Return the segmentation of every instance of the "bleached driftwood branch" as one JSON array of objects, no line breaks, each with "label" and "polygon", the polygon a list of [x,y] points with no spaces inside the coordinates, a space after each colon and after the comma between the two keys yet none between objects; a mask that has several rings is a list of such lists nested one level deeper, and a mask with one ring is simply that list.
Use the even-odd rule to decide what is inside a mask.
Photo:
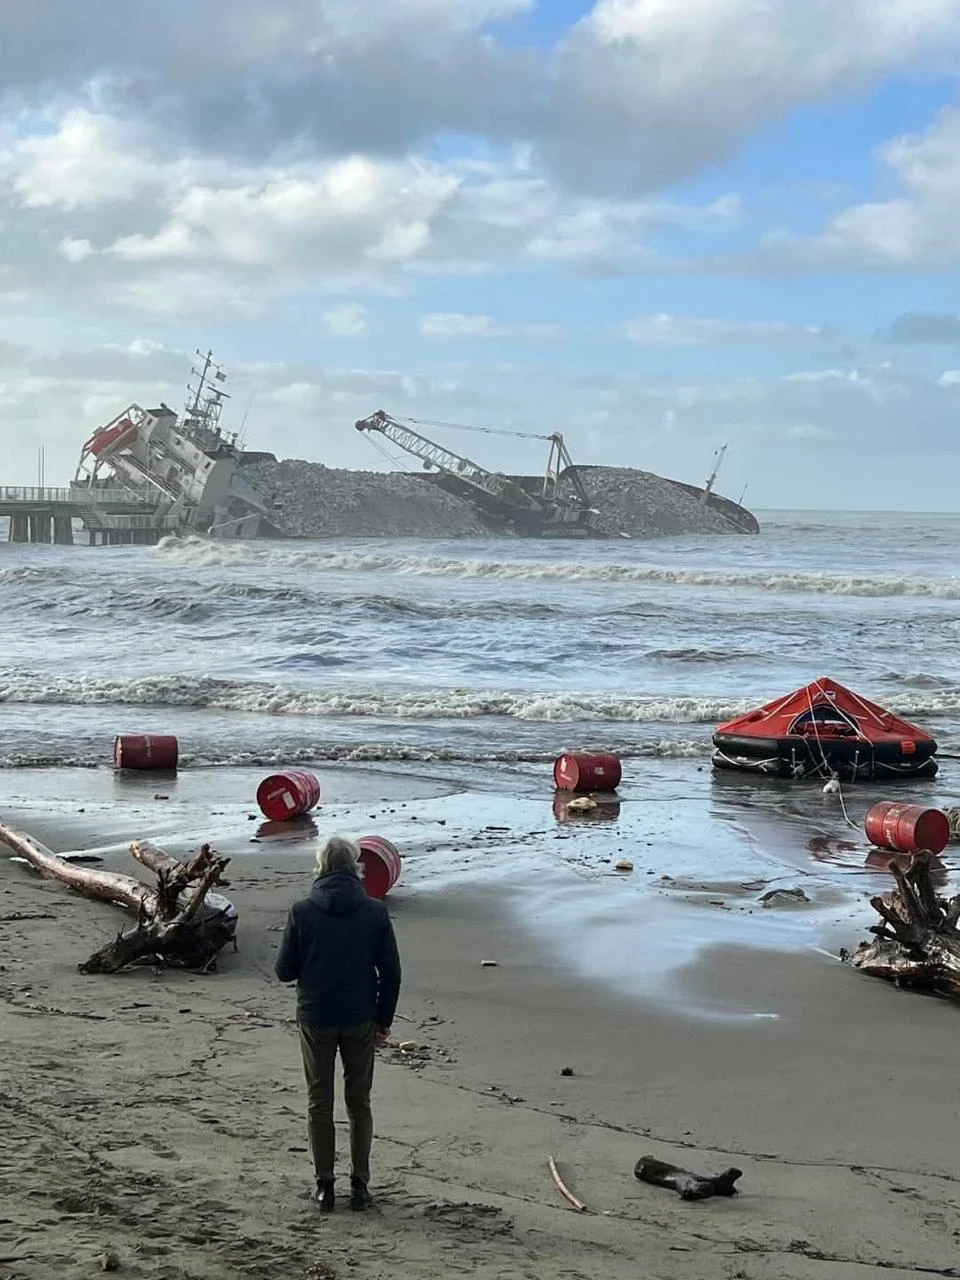
[{"label": "bleached driftwood branch", "polygon": [[138,922],[135,930],[123,932],[79,966],[84,973],[113,973],[147,959],[190,969],[210,970],[223,946],[235,939],[238,916],[235,908],[229,900],[211,890],[222,883],[222,874],[230,860],[215,854],[206,843],[195,857],[181,863],[147,842],[135,842],[130,849],[134,857],[156,875],[156,884],[150,887],[131,875],[78,866],[59,856],[27,834],[0,824],[0,841],[31,864],[43,877],[60,881],[84,896],[135,911]]}]

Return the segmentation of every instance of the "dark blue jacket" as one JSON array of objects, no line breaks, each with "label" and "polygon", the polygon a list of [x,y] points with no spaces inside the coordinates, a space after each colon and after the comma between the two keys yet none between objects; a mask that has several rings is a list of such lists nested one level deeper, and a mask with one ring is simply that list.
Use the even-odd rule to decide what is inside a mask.
[{"label": "dark blue jacket", "polygon": [[298,982],[297,1012],[299,1021],[318,1026],[354,1026],[371,1022],[386,1028],[392,1024],[400,990],[401,970],[395,935],[384,904],[368,897],[359,878],[344,872],[316,878],[309,896],[291,906],[274,969],[281,982]]}]

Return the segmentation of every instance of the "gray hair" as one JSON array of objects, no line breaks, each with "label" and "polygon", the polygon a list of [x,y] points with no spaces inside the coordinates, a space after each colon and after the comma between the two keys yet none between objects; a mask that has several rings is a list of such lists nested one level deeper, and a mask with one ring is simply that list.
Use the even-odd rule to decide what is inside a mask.
[{"label": "gray hair", "polygon": [[356,843],[344,837],[334,835],[329,838],[317,854],[315,871],[318,876],[337,874],[349,874],[361,879],[363,866],[360,862],[360,850]]}]

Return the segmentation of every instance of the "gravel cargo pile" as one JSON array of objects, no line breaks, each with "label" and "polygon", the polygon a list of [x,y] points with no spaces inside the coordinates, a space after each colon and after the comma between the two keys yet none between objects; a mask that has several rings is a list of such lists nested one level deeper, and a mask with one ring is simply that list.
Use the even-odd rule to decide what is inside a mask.
[{"label": "gravel cargo pile", "polygon": [[338,537],[365,536],[438,538],[480,536],[488,532],[469,505],[413,475],[328,468],[322,464],[290,459],[251,467],[253,477],[268,492],[274,492],[284,505],[272,516],[279,527],[290,537]]},{"label": "gravel cargo pile", "polygon": [[[286,535],[297,537],[344,537],[359,536],[446,538],[487,536],[491,534],[470,505],[416,474],[342,470],[300,460],[258,463],[249,470],[259,484],[283,502],[273,518]],[[582,471],[593,504],[601,513],[600,532],[614,537],[620,534],[641,538],[687,534],[728,534],[735,531],[722,516],[670,481],[648,472],[625,468],[594,467]]]},{"label": "gravel cargo pile", "polygon": [[610,535],[621,533],[638,538],[690,534],[728,534],[736,532],[724,517],[669,480],[648,472],[628,468],[592,467],[581,469],[582,477],[594,507],[601,512],[600,530]]}]

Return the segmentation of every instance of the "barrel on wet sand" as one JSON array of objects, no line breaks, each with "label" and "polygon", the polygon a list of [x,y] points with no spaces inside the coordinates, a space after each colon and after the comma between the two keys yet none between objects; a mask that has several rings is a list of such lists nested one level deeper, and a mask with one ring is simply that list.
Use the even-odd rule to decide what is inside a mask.
[{"label": "barrel on wet sand", "polygon": [[363,872],[363,883],[368,896],[378,899],[383,899],[399,880],[402,868],[402,857],[394,844],[385,838],[377,836],[365,836],[357,841]]},{"label": "barrel on wet sand", "polygon": [[114,756],[115,768],[119,770],[135,770],[176,771],[178,763],[178,739],[172,735],[139,735],[125,734],[116,737],[114,745]]},{"label": "barrel on wet sand", "polygon": [[880,802],[870,809],[865,820],[865,831],[872,843],[878,847],[907,853],[914,853],[922,850],[937,854],[943,851],[950,839],[950,825],[946,814],[939,810],[922,806],[890,802]]},{"label": "barrel on wet sand", "polygon": [[258,786],[256,798],[261,811],[270,821],[282,821],[303,815],[315,808],[320,798],[320,784],[314,773],[301,769],[288,769],[267,777]]},{"label": "barrel on wet sand", "polygon": [[566,753],[557,758],[554,767],[554,778],[557,789],[567,791],[614,791],[619,785],[622,778],[621,761],[613,754]]}]

